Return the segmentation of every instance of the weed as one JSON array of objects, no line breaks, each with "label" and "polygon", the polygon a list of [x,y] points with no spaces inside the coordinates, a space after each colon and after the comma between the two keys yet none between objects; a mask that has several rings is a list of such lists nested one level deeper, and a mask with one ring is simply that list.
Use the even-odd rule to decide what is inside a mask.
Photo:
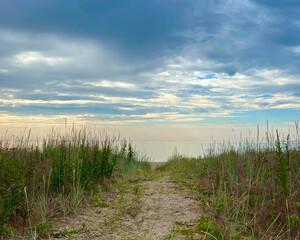
[{"label": "weed", "polygon": [[205,234],[208,239],[215,239],[219,240],[223,239],[223,235],[218,225],[212,221],[210,220],[206,217],[202,217],[200,218],[199,218],[196,224],[197,227],[199,231]]},{"label": "weed", "polygon": [[300,215],[298,214],[293,214],[289,216],[290,220],[291,226],[294,227],[300,228]]},{"label": "weed", "polygon": [[192,239],[194,234],[192,230],[186,227],[175,226],[172,231],[175,233],[178,233],[190,239]]},{"label": "weed", "polygon": [[219,149],[211,149],[205,157],[191,158],[177,154],[171,157],[167,163],[160,167],[159,171],[170,173],[176,181],[199,193],[198,199],[205,211],[212,214],[198,223],[202,231],[212,238],[213,234],[206,230],[214,226],[208,219],[217,219],[219,229],[225,230],[219,237],[230,238],[230,229],[236,229],[240,238],[248,236],[259,239],[274,239],[278,238],[295,239],[300,237],[298,219],[300,211],[300,190],[298,184],[300,180],[300,155],[299,140],[297,139],[298,146],[292,146],[289,136],[280,140],[278,131],[275,139],[268,131],[267,135],[269,140],[266,146],[252,145],[247,141],[241,142],[237,148],[229,144]]},{"label": "weed", "polygon": [[5,223],[5,224],[2,225],[1,234],[2,236],[11,237],[14,235],[17,229],[13,227],[12,227]]},{"label": "weed", "polygon": [[289,136],[287,137],[286,148],[285,146],[286,151],[284,153],[282,147],[282,146],[280,142],[279,135],[278,131],[276,133],[277,135],[277,139],[275,144],[276,148],[277,171],[277,181],[279,185],[281,192],[286,196],[288,195],[289,187],[289,163],[290,157],[289,144]]},{"label": "weed", "polygon": [[74,235],[80,231],[80,230],[72,228],[66,228],[61,231],[52,233],[51,236],[51,237],[56,238],[60,238],[65,237],[70,238]]},{"label": "weed", "polygon": [[132,170],[137,171],[141,168],[147,165],[142,163],[131,144],[127,144],[123,139],[119,145],[119,138],[105,136],[104,139],[94,132],[90,132],[86,127],[79,130],[72,128],[69,132],[67,128],[65,134],[61,134],[57,131],[53,130],[43,141],[35,144],[31,139],[31,134],[29,130],[27,137],[23,136],[19,139],[16,137],[10,138],[5,142],[0,140],[0,237],[11,234],[15,228],[24,236],[29,230],[31,237],[35,236],[33,226],[42,222],[47,222],[54,216],[58,214],[66,215],[71,212],[75,211],[83,201],[87,191],[93,189],[109,179],[115,172],[115,176],[126,172],[129,176]]},{"label": "weed", "polygon": [[37,235],[38,236],[42,238],[49,237],[51,232],[53,231],[53,223],[51,222],[40,222],[35,225],[35,231]]},{"label": "weed", "polygon": [[242,237],[238,234],[231,234],[230,236],[230,240],[242,240]]},{"label": "weed", "polygon": [[93,197],[90,199],[90,203],[95,206],[102,208],[106,208],[110,206],[110,203],[108,199],[103,199],[101,195],[102,194],[97,194],[97,195]]}]

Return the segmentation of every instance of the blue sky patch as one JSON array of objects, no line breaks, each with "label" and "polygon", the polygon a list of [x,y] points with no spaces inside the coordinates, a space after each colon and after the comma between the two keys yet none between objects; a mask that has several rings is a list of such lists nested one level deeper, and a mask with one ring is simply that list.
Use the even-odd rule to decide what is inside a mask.
[{"label": "blue sky patch", "polygon": [[206,79],[216,79],[217,78],[217,74],[213,73],[210,73],[202,76],[198,76],[197,79],[201,80]]}]

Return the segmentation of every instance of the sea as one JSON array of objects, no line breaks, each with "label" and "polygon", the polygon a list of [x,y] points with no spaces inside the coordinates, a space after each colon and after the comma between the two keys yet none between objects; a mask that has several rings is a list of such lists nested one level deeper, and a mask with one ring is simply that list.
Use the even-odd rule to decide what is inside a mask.
[{"label": "sea", "polygon": [[202,157],[208,154],[213,151],[215,153],[219,152],[227,147],[225,143],[210,143],[195,141],[136,141],[132,143],[140,157],[144,158],[149,161],[154,162],[165,162],[174,155],[181,155],[189,157]]},{"label": "sea", "polygon": [[[210,154],[217,154],[229,150],[233,149],[242,152],[247,149],[251,149],[256,150],[266,148],[275,148],[275,143],[270,143],[262,142],[258,143],[254,141],[250,142],[230,142],[222,141],[210,143],[206,142],[194,141],[133,141],[132,144],[135,148],[136,151],[141,158],[153,162],[165,162],[174,155],[182,155],[188,157],[202,157],[206,156]],[[289,141],[289,148],[295,148],[300,149],[300,141]],[[286,142],[281,142],[283,148],[284,150]]]}]

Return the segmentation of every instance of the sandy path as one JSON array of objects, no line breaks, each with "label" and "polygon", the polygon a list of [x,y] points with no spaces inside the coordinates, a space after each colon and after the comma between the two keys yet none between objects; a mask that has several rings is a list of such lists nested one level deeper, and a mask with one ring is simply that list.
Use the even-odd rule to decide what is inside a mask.
[{"label": "sandy path", "polygon": [[[60,231],[68,229],[70,233],[77,231],[75,234],[70,234],[71,239],[142,239],[148,240],[163,239],[189,239],[185,236],[174,232],[174,227],[179,225],[188,228],[193,225],[200,216],[199,205],[195,200],[191,198],[189,191],[179,186],[168,177],[165,176],[158,179],[140,182],[139,187],[142,193],[133,201],[127,201],[127,206],[118,205],[117,207],[109,207],[105,208],[95,207],[89,207],[77,215],[59,222],[59,227]],[[121,199],[132,199],[137,196],[123,195]],[[70,239],[65,237],[61,239]]]}]

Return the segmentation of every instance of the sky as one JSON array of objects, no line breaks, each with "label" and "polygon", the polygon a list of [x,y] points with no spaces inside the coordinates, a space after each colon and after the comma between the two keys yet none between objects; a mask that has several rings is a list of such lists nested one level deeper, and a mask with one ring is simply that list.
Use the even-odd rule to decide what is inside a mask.
[{"label": "sky", "polygon": [[0,131],[21,132],[25,127],[42,132],[51,127],[63,128],[65,123],[78,126],[87,125],[125,136],[137,141],[160,140],[210,141],[211,138],[224,139],[239,131],[255,133],[256,125],[266,128],[266,121],[271,127],[285,129],[294,128],[294,122],[300,118],[300,0],[294,0],[106,0],[74,0],[70,1],[52,0],[0,0]]}]

